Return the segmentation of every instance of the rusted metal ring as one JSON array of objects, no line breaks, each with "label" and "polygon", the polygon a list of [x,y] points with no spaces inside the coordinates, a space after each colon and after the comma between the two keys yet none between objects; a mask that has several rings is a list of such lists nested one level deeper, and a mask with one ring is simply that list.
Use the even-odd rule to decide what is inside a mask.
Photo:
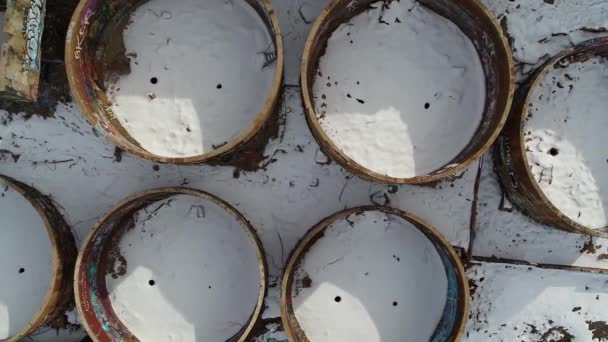
[{"label": "rusted metal ring", "polygon": [[556,208],[546,196],[536,181],[530,169],[525,149],[524,129],[531,97],[549,71],[564,60],[577,59],[584,59],[595,56],[601,56],[608,57],[608,36],[589,40],[567,49],[553,57],[536,70],[517,90],[510,116],[500,137],[494,149],[494,156],[495,168],[501,184],[511,202],[525,214],[539,222],[565,231],[601,237],[608,237],[608,232],[583,226],[569,218]]},{"label": "rusted metal ring", "polygon": [[135,342],[140,340],[129,331],[115,314],[110,303],[105,282],[107,267],[102,261],[112,245],[119,241],[126,228],[125,222],[137,211],[154,202],[177,195],[188,195],[204,199],[217,205],[237,220],[245,233],[255,247],[259,269],[260,277],[259,293],[256,305],[248,321],[239,332],[228,341],[240,342],[245,341],[261,315],[263,310],[264,300],[268,286],[267,269],[263,247],[254,229],[240,213],[226,202],[215,196],[199,190],[174,187],[148,190],[129,197],[118,204],[99,220],[84,241],[77,260],[74,281],[74,286],[77,308],[83,324],[90,337],[96,342],[105,342],[126,341]]},{"label": "rusted metal ring", "polygon": [[294,342],[309,342],[308,338],[298,322],[292,304],[292,288],[296,272],[304,257],[317,240],[322,237],[326,228],[335,222],[357,213],[377,211],[400,217],[412,224],[424,234],[436,248],[444,264],[448,281],[448,297],[441,320],[437,325],[432,341],[459,341],[463,335],[468,320],[470,300],[467,277],[462,262],[449,243],[438,230],[415,215],[394,208],[379,206],[363,206],[341,211],[324,219],[311,228],[298,244],[291,254],[283,275],[281,291],[281,313],[283,326],[290,340]]},{"label": "rusted metal ring", "polygon": [[498,136],[508,116],[514,91],[514,68],[510,46],[501,27],[493,15],[480,1],[470,0],[457,1],[439,0],[419,0],[420,3],[442,16],[452,21],[472,40],[480,56],[486,79],[486,103],[482,121],[475,135],[467,147],[452,161],[440,169],[426,175],[407,178],[395,178],[375,172],[359,164],[340,150],[324,131],[317,117],[312,89],[320,58],[324,53],[328,38],[339,25],[348,21],[357,14],[361,13],[378,0],[334,0],[319,16],[312,29],[305,46],[301,69],[301,86],[307,121],[315,138],[325,153],[344,167],[359,176],[369,180],[385,183],[419,184],[436,182],[462,171],[481,156],[493,143]]},{"label": "rusted metal ring", "polygon": [[120,20],[134,11],[141,1],[131,0],[110,1],[106,0],[81,0],[76,9],[69,24],[65,47],[66,70],[72,93],[83,114],[94,128],[119,148],[141,158],[162,163],[187,164],[197,164],[224,157],[243,148],[256,137],[272,118],[278,108],[281,98],[284,64],[283,42],[276,15],[269,0],[246,0],[260,16],[270,33],[276,52],[276,70],[270,93],[262,110],[247,129],[234,139],[215,149],[197,156],[185,157],[165,157],[156,155],[145,150],[130,136],[117,119],[107,110],[109,103],[106,97],[98,94],[105,93],[97,82],[103,82],[96,73],[95,66],[99,64],[98,57],[98,46],[102,36],[115,27]]},{"label": "rusted metal ring", "polygon": [[0,175],[0,186],[8,187],[14,190],[27,199],[36,210],[45,225],[51,245],[51,273],[49,286],[46,294],[37,312],[30,321],[20,332],[4,341],[9,342],[20,341],[43,326],[62,316],[73,302],[72,278],[77,252],[75,241],[71,230],[50,199],[31,187],[7,176]]}]

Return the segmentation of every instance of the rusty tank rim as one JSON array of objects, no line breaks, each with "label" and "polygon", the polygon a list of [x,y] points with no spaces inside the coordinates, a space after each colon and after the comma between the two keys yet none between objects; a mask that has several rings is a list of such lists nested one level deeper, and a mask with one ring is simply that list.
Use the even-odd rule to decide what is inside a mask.
[{"label": "rusty tank rim", "polygon": [[36,211],[44,223],[51,245],[51,256],[52,262],[50,280],[46,294],[37,311],[31,319],[17,334],[1,341],[12,342],[20,341],[46,324],[63,315],[73,301],[72,276],[77,252],[74,237],[71,230],[50,199],[35,189],[8,176],[0,175],[0,185],[14,190],[26,199]]},{"label": "rusty tank rim", "polygon": [[187,157],[163,157],[149,152],[141,147],[126,131],[118,121],[103,109],[104,103],[95,95],[95,91],[100,89],[92,78],[92,64],[96,63],[88,56],[93,52],[87,52],[87,43],[90,39],[92,27],[101,32],[105,23],[100,24],[95,21],[99,15],[100,9],[108,9],[117,17],[129,14],[127,9],[131,3],[141,3],[141,0],[124,0],[116,1],[118,8],[114,8],[110,5],[103,7],[109,0],[80,0],[78,5],[70,21],[65,44],[65,56],[67,76],[73,96],[83,114],[91,125],[117,147],[140,158],[161,163],[188,164],[195,164],[202,163],[219,158],[239,150],[258,135],[275,113],[280,103],[284,68],[284,55],[282,37],[276,15],[269,0],[245,0],[258,14],[264,23],[274,43],[276,55],[276,68],[271,90],[262,110],[252,122],[250,126],[237,137],[223,145],[211,151],[199,155]]},{"label": "rusty tank rim", "polygon": [[[479,1],[473,0],[454,1],[440,0],[419,0],[419,2],[434,12],[455,23],[474,43],[479,54],[481,47],[494,46],[494,64],[492,68],[492,77],[496,78],[494,88],[486,90],[486,103],[480,127],[486,130],[480,135],[479,130],[469,144],[456,158],[440,169],[426,175],[404,178],[391,177],[371,170],[359,164],[339,149],[322,128],[316,113],[312,88],[319,58],[323,56],[328,37],[338,26],[358,14],[366,10],[369,4],[378,2],[381,0],[361,0],[355,4],[354,10],[348,9],[354,3],[349,0],[332,0],[331,4],[323,10],[314,25],[307,39],[301,64],[301,90],[308,124],[315,138],[325,153],[348,170],[366,179],[384,183],[411,184],[433,183],[454,175],[465,169],[481,156],[494,142],[502,129],[509,113],[514,90],[514,68],[510,46],[501,27],[490,10]],[[480,34],[480,39],[489,39],[492,44],[486,42],[478,44],[469,34],[475,30],[480,30],[481,26],[472,28],[468,32],[451,18],[457,10],[483,21],[486,31]],[[485,65],[493,63],[480,55],[488,88],[489,76]],[[489,111],[488,99],[493,102],[494,112]],[[492,89],[496,94],[490,96]]]},{"label": "rusty tank rim", "polygon": [[113,311],[105,286],[105,269],[102,262],[108,243],[112,244],[112,239],[119,241],[122,236],[121,227],[125,225],[125,220],[131,217],[134,212],[147,205],[163,199],[177,195],[189,195],[209,201],[217,205],[228,213],[241,225],[243,232],[253,244],[255,249],[259,268],[260,280],[258,299],[249,319],[239,332],[228,340],[232,342],[242,342],[246,340],[261,316],[264,308],[264,300],[268,287],[268,278],[267,269],[263,247],[254,229],[244,217],[237,210],[221,199],[206,192],[188,188],[170,187],[143,191],[127,198],[119,203],[100,219],[92,229],[84,241],[76,262],[74,281],[74,289],[76,301],[76,307],[82,320],[82,324],[93,341],[98,342],[128,341],[133,342],[141,341],[125,327]]},{"label": "rusty tank rim", "polygon": [[[563,60],[574,59],[578,57],[597,56],[601,53],[604,57],[608,57],[608,36],[585,41],[562,51],[550,59],[533,72],[517,92],[510,116],[505,130],[499,139],[494,150],[494,160],[501,185],[506,191],[513,204],[526,214],[537,221],[566,231],[600,237],[608,237],[608,232],[600,231],[608,227],[593,229],[580,224],[563,214],[549,199],[536,181],[529,167],[529,163],[526,153],[523,133],[527,116],[527,110],[534,92],[552,69]],[[525,186],[525,190],[513,183],[522,181]],[[517,150],[517,154],[513,155],[513,149]]]},{"label": "rusty tank rim", "polygon": [[326,228],[333,223],[354,214],[366,212],[376,211],[397,216],[407,221],[415,226],[432,242],[443,261],[448,281],[448,295],[442,317],[438,324],[430,341],[459,341],[464,333],[468,319],[470,302],[467,277],[462,262],[445,237],[435,228],[417,216],[394,208],[379,206],[362,206],[341,211],[322,220],[310,229],[297,245],[290,255],[282,280],[280,302],[282,323],[289,340],[293,342],[305,342],[309,341],[295,316],[292,304],[292,289],[295,273],[303,258],[316,241],[322,237]]}]

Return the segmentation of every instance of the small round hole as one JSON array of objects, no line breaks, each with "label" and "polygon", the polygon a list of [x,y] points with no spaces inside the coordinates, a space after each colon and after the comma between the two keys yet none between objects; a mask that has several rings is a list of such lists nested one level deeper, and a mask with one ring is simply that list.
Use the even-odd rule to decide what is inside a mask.
[{"label": "small round hole", "polygon": [[559,150],[556,148],[552,148],[549,150],[549,154],[552,156],[557,156],[559,154]]},{"label": "small round hole", "polygon": [[218,89],[222,89],[222,84],[219,84],[215,87]]},{"label": "small round hole", "polygon": [[25,269],[24,268],[20,268],[18,271],[19,274],[21,274],[25,272]]},{"label": "small round hole", "polygon": [[151,83],[153,84],[157,84],[158,82],[158,81],[157,77],[152,77],[150,80]]},{"label": "small round hole", "polygon": [[155,285],[155,281],[153,280],[149,280],[149,282],[148,282],[150,286],[154,286]]},{"label": "small round hole", "polygon": [[430,103],[425,103],[424,107],[426,108],[424,109],[429,109],[430,107]]},{"label": "small round hole", "polygon": [[398,304],[395,300],[392,304],[395,308]]},{"label": "small round hole", "polygon": [[335,302],[339,302],[338,303],[341,301],[341,297],[339,296],[337,296],[334,298]]}]

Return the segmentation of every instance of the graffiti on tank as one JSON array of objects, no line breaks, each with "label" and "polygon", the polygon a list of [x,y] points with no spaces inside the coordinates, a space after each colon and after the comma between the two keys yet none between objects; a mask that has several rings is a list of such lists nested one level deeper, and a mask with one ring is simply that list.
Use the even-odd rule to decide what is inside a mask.
[{"label": "graffiti on tank", "polygon": [[90,9],[88,9],[85,15],[83,24],[78,32],[77,39],[77,45],[74,54],[75,59],[79,60],[81,56],[82,48],[87,32],[90,23],[89,20],[95,13],[95,11]]},{"label": "graffiti on tank", "polygon": [[44,6],[43,0],[32,0],[31,5],[28,11],[24,27],[26,42],[26,57],[23,65],[25,69],[30,70],[39,71],[39,53],[43,26]]},{"label": "graffiti on tank", "polygon": [[351,12],[355,10],[358,5],[358,0],[351,0],[346,6],[347,10],[349,10]]}]

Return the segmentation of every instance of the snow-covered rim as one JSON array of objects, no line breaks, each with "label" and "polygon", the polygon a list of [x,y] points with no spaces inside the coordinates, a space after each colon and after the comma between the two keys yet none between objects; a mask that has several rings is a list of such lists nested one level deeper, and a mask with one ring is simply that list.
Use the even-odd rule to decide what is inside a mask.
[{"label": "snow-covered rim", "polygon": [[66,37],[65,50],[66,69],[71,91],[83,114],[96,131],[105,135],[108,140],[123,150],[142,158],[162,163],[189,164],[202,163],[239,149],[254,138],[272,116],[277,108],[280,101],[283,80],[284,58],[282,37],[279,27],[278,20],[269,0],[244,0],[254,8],[266,25],[276,49],[276,69],[271,91],[262,110],[252,122],[248,129],[241,133],[237,138],[218,148],[197,156],[187,157],[164,157],[153,154],[140,147],[128,134],[120,124],[116,118],[109,117],[100,99],[96,97],[94,89],[98,88],[91,79],[92,65],[95,61],[90,57],[87,45],[93,30],[98,32],[114,17],[124,15],[125,9],[134,4],[139,4],[148,0],[81,0],[78,5],[70,21]]},{"label": "snow-covered rim", "polygon": [[[65,277],[70,277],[71,267],[64,268],[60,254],[62,254],[59,250],[61,244],[59,234],[65,233],[60,230],[65,229],[69,230],[66,223],[56,210],[43,195],[34,189],[6,176],[0,175],[0,186],[8,187],[15,191],[22,196],[30,203],[42,220],[46,228],[51,245],[51,256],[52,260],[51,273],[48,290],[37,312],[27,324],[15,335],[4,341],[9,342],[15,342],[19,341],[39,328],[46,323],[62,300],[61,296],[71,295],[71,293],[63,293],[62,288],[65,283]],[[63,225],[63,228],[55,228],[55,225]],[[73,246],[75,255],[75,245]]]},{"label": "snow-covered rim", "polygon": [[[524,165],[529,165],[524,142],[524,131],[525,123],[528,117],[527,112],[534,93],[549,72],[554,69],[556,64],[560,64],[562,60],[574,58],[580,55],[592,57],[601,53],[605,57],[608,52],[608,37],[601,37],[588,40],[580,43],[573,47],[566,49],[549,60],[534,73],[529,83],[523,104],[520,121],[519,137],[520,143],[520,152],[523,159]],[[524,167],[526,175],[530,180],[534,190],[543,201],[547,208],[553,215],[572,227],[575,230],[585,234],[604,237],[608,237],[608,232],[602,231],[608,227],[592,229],[582,225],[569,218],[560,211],[549,199],[536,181],[530,167]]]},{"label": "snow-covered rim", "polygon": [[[505,97],[505,105],[497,110],[496,116],[500,118],[494,125],[488,138],[473,149],[463,161],[459,163],[451,162],[442,168],[427,175],[408,178],[395,178],[372,171],[360,165],[340,150],[325,132],[320,123],[315,110],[312,88],[313,81],[309,79],[309,75],[315,75],[316,62],[314,55],[318,43],[326,44],[326,40],[320,40],[326,30],[337,21],[342,22],[345,16],[351,17],[369,3],[374,3],[382,0],[332,0],[331,4],[324,9],[317,19],[307,39],[303,53],[300,78],[302,95],[308,124],[315,138],[325,153],[348,169],[364,178],[383,183],[410,184],[432,183],[456,174],[463,170],[480,157],[492,145],[499,135],[506,121],[509,114],[514,93],[514,67],[510,45],[502,28],[491,11],[480,1],[471,0],[455,2],[453,4],[468,9],[467,14],[473,13],[479,15],[493,30],[485,35],[483,44],[493,44],[505,57],[499,64],[503,69],[493,71],[502,79],[497,83],[507,83],[507,87],[496,95]],[[487,106],[480,126],[486,126],[491,123],[487,118]],[[344,13],[339,19],[333,18],[337,13]],[[472,138],[472,142],[479,140],[477,136]],[[428,0],[424,2],[432,2],[436,0]],[[487,96],[491,96],[490,90]]]},{"label": "snow-covered rim", "polygon": [[246,340],[263,311],[264,300],[268,286],[266,261],[262,245],[254,229],[240,213],[226,202],[215,196],[199,190],[175,187],[149,190],[133,195],[122,201],[101,218],[91,230],[84,241],[76,263],[74,279],[74,287],[77,309],[83,324],[90,337],[96,342],[108,342],[139,341],[120,320],[113,310],[109,299],[105,282],[105,275],[106,267],[101,261],[108,253],[108,240],[116,237],[117,233],[129,217],[136,211],[153,202],[177,195],[188,195],[198,197],[213,202],[232,216],[241,224],[243,231],[255,246],[260,276],[260,282],[258,299],[249,319],[242,329],[226,342],[242,342]]},{"label": "snow-covered rim", "polygon": [[458,341],[462,336],[468,320],[470,297],[468,289],[468,283],[462,262],[449,243],[438,230],[418,217],[395,208],[376,206],[362,206],[339,212],[324,219],[310,229],[306,235],[302,238],[291,254],[283,275],[281,291],[281,314],[283,326],[290,340],[296,342],[309,342],[296,317],[293,308],[292,288],[296,270],[309,250],[318,239],[322,238],[325,230],[333,223],[354,214],[364,212],[377,211],[398,216],[411,223],[418,229],[433,243],[443,262],[448,280],[447,299],[441,319],[438,323],[430,341],[434,342],[451,341]]}]

